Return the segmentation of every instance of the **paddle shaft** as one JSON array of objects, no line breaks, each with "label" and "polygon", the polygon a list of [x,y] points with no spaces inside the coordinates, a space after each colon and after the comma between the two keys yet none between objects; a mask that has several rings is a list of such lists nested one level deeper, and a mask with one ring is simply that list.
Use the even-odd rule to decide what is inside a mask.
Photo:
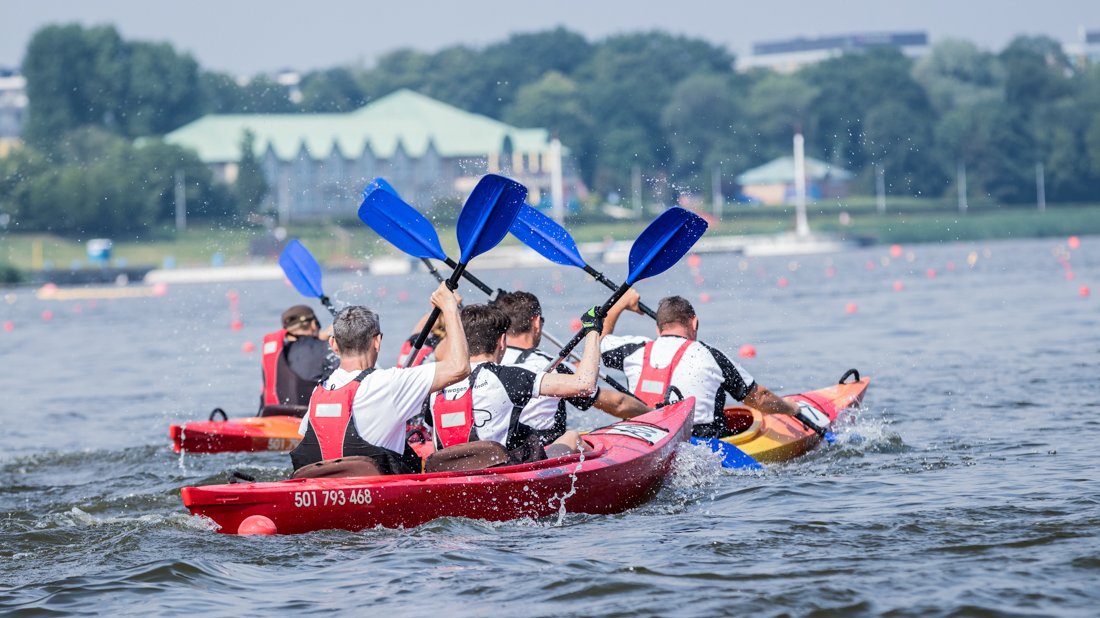
[{"label": "paddle shaft", "polygon": [[[421,349],[435,324],[441,314],[441,309],[438,307],[434,307],[428,319],[413,345],[410,358],[415,358],[417,352]],[[446,286],[453,292],[457,287],[457,282],[465,270],[466,264],[461,262],[456,264],[453,272],[450,278],[446,280]]]},{"label": "paddle shaft", "polygon": [[[583,268],[585,272],[595,278],[599,282],[606,286],[608,289],[615,290],[619,288],[615,283],[608,279],[607,279],[605,275],[586,264]],[[656,320],[656,313],[649,307],[639,301],[639,307],[644,314],[655,320]]]},{"label": "paddle shaft", "polygon": [[[550,372],[567,357],[572,350],[582,341],[586,334],[585,330],[582,327],[561,350],[558,357],[546,367],[545,372]],[[615,290],[615,291],[603,305],[597,309],[597,314],[601,316],[606,316],[610,308],[630,289],[631,285],[625,282]]]},{"label": "paddle shaft", "polygon": [[335,308],[332,304],[328,296],[323,295],[318,298],[322,304],[330,313],[333,318],[335,318],[337,314],[337,310]]}]

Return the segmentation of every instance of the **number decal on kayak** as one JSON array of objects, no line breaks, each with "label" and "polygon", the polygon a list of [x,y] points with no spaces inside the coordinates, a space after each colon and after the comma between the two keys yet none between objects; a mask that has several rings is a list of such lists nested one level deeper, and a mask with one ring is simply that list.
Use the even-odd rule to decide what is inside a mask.
[{"label": "number decal on kayak", "polygon": [[366,505],[372,503],[372,497],[369,489],[359,489],[348,492],[341,490],[304,491],[294,493],[294,506],[298,508],[309,508],[321,506],[342,506],[347,504]]}]

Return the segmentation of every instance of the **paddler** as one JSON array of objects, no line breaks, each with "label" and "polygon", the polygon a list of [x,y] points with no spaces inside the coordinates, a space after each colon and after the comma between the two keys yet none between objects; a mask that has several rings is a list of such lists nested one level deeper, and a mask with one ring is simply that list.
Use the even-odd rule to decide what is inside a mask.
[{"label": "paddler", "polygon": [[341,311],[334,320],[331,347],[340,360],[340,365],[313,393],[299,432],[304,439],[290,454],[295,470],[320,461],[359,456],[370,457],[383,474],[419,472],[419,457],[409,449],[406,440],[406,422],[419,413],[428,395],[466,378],[470,371],[466,341],[459,316],[458,299],[443,283],[431,295],[431,304],[439,308],[448,333],[445,343],[446,353],[438,362],[407,368],[375,369],[382,339],[378,315],[364,306],[352,306]]},{"label": "paddler", "polygon": [[[551,444],[565,433],[567,421],[566,401],[581,411],[594,407],[619,418],[631,418],[652,410],[638,399],[613,389],[597,388],[592,395],[563,398],[548,396],[533,397],[524,407],[518,421],[518,438],[523,439],[528,434],[537,435],[543,445]],[[543,328],[545,321],[539,300],[535,295],[525,291],[516,291],[499,294],[492,304],[502,310],[508,316],[510,323],[505,339],[506,346],[501,364],[521,367],[537,372],[541,371],[555,358],[538,349],[542,339]],[[564,374],[575,373],[565,363],[557,365],[556,372]]]},{"label": "paddler", "polygon": [[718,438],[729,435],[725,421],[726,394],[765,414],[785,414],[797,417],[816,431],[823,431],[829,424],[828,416],[806,403],[794,404],[779,397],[754,379],[745,369],[718,350],[697,340],[699,321],[692,305],[683,297],[673,296],[662,299],[656,312],[657,338],[653,340],[638,336],[616,336],[612,334],[624,309],[641,313],[638,293],[631,288],[609,311],[604,321],[601,349],[603,363],[608,367],[624,371],[633,394],[649,405],[661,405],[670,401],[695,397],[693,437]]},{"label": "paddler", "polygon": [[502,364],[506,348],[506,332],[511,324],[508,315],[498,307],[489,305],[468,305],[462,309],[462,326],[469,344],[471,373],[467,379],[453,384],[431,399],[430,408],[437,449],[486,441],[496,442],[507,449],[507,463],[524,463],[581,451],[587,446],[576,431],[567,431],[544,448],[538,436],[518,429],[522,409],[536,396],[549,396],[557,398],[591,397],[596,389],[599,361],[598,341],[601,323],[593,308],[582,319],[582,329],[585,333],[585,349],[575,374],[535,372],[522,367]]},{"label": "paddler", "polygon": [[322,333],[319,321],[311,308],[305,305],[295,305],[284,311],[281,317],[282,329],[264,335],[262,351],[262,373],[264,385],[260,406],[260,416],[267,413],[286,414],[296,411],[286,406],[300,407],[299,415],[303,415],[314,387],[339,364],[339,360],[331,351],[327,342],[331,332],[327,329]]}]

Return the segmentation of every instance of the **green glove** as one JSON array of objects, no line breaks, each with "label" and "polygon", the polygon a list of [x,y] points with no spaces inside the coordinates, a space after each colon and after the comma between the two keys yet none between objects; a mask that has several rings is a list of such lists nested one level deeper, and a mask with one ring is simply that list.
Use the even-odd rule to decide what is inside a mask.
[{"label": "green glove", "polygon": [[586,335],[590,332],[602,333],[603,327],[603,323],[604,317],[599,306],[593,306],[584,313],[580,318],[581,324],[581,332]]}]

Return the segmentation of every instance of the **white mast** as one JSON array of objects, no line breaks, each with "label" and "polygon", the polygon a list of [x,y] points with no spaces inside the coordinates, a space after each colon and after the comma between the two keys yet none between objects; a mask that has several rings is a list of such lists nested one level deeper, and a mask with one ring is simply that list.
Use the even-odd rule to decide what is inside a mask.
[{"label": "white mast", "polygon": [[562,170],[561,143],[556,136],[550,141],[550,171],[551,179],[550,183],[552,212],[552,216],[555,221],[562,223],[564,219],[563,181]]},{"label": "white mast", "polygon": [[806,212],[806,178],[803,134],[799,131],[794,134],[794,168],[796,219],[796,234],[800,239],[810,236]]}]

